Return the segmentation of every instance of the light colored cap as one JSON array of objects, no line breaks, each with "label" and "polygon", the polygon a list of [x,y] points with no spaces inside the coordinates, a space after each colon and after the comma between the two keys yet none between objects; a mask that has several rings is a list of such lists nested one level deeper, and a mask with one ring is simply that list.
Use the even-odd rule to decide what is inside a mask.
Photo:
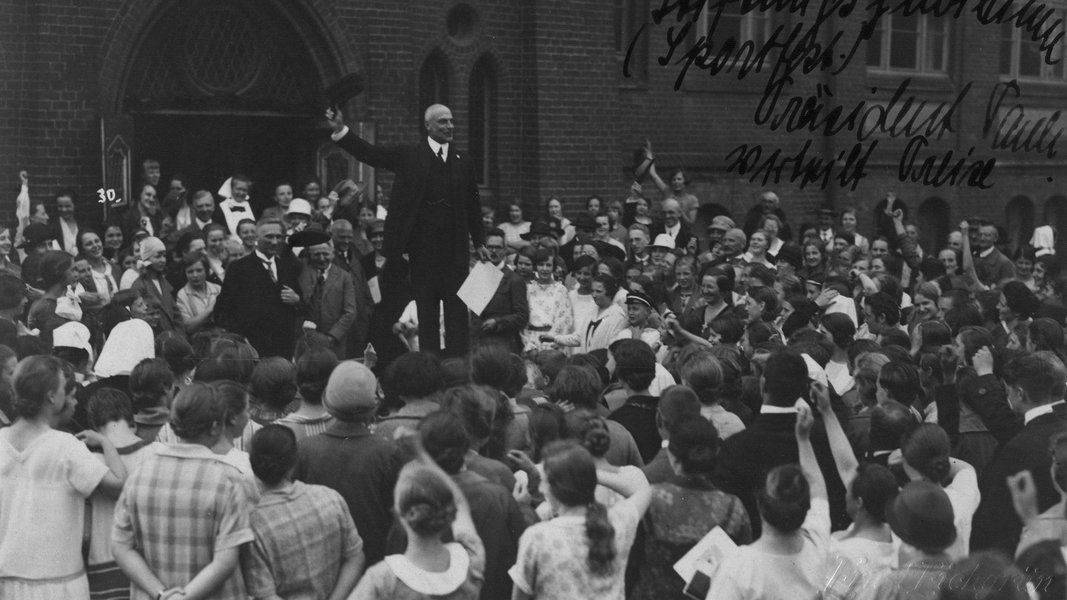
[{"label": "light colored cap", "polygon": [[301,214],[310,217],[312,213],[312,209],[310,204],[307,200],[300,198],[294,198],[291,202],[287,211],[286,214]]},{"label": "light colored cap", "polygon": [[650,247],[658,247],[672,250],[676,247],[674,238],[665,233],[663,234],[658,234]]}]

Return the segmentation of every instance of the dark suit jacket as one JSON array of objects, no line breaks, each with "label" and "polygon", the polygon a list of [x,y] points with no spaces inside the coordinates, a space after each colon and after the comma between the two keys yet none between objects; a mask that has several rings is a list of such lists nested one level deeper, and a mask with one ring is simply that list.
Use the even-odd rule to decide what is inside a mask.
[{"label": "dark suit jacket", "polygon": [[[314,321],[320,332],[330,335],[335,339],[339,357],[346,357],[348,332],[356,317],[356,303],[355,290],[351,274],[342,267],[335,264],[328,270],[323,289],[321,307],[321,317],[308,313],[308,319]],[[318,274],[317,269],[305,266],[298,278],[302,296],[309,309]]]},{"label": "dark suit jacket", "polygon": [[[504,343],[511,352],[521,353],[522,349],[520,334],[529,322],[529,307],[525,280],[506,265],[503,270],[504,276],[499,285],[496,292],[480,316],[472,315],[471,321],[472,341],[479,341],[483,342],[495,340]],[[496,328],[491,332],[482,332],[481,327],[482,323],[490,319],[496,320]]]},{"label": "dark suit jacket", "polygon": [[183,334],[184,330],[181,316],[176,305],[175,292],[166,277],[159,278],[162,293],[151,280],[142,275],[132,284],[131,289],[137,290],[148,305],[156,307],[159,321],[157,333],[165,331],[176,331]]},{"label": "dark suit jacket", "polygon": [[1049,452],[1049,439],[1057,433],[1067,431],[1067,405],[1061,404],[1055,407],[1054,412],[1035,418],[1007,443],[1001,446],[980,479],[981,502],[973,518],[970,543],[972,552],[990,549],[998,549],[1013,557],[1021,534],[1022,524],[1014,510],[1010,492],[1005,482],[1007,477],[1024,470],[1030,470],[1037,488],[1039,511],[1043,512],[1059,501],[1059,496],[1052,483],[1050,473],[1051,458]]},{"label": "dark suit jacket", "polygon": [[[685,248],[693,236],[690,225],[683,220],[679,220],[680,229],[675,239],[676,248],[680,249]],[[653,225],[650,231],[651,238],[650,243],[654,242],[657,235],[666,233],[666,229],[665,225],[661,220],[657,220]]]},{"label": "dark suit jacket", "polygon": [[[796,414],[764,414],[760,413],[747,428],[724,441],[717,463],[715,482],[723,491],[737,495],[742,501],[748,511],[753,527],[753,538],[758,538],[761,527],[755,492],[764,485],[767,472],[773,468],[782,465],[800,463],[795,432]],[[833,530],[843,529],[849,521],[845,507],[845,490],[837,471],[821,421],[817,420],[811,435],[812,443],[827,486]]]},{"label": "dark suit jacket", "polygon": [[[141,227],[141,214],[139,206],[136,203],[127,208],[121,217],[119,223],[124,235],[124,244],[128,246],[132,245],[134,239],[134,235]],[[152,235],[156,237],[160,236],[162,225],[162,214],[158,212],[154,215],[149,217],[153,230]]]},{"label": "dark suit jacket", "polygon": [[349,253],[351,260],[343,254],[335,250],[334,264],[348,271],[351,275],[355,291],[356,309],[356,316],[348,334],[347,357],[358,357],[362,356],[369,337],[370,322],[375,308],[368,284],[368,280],[359,253],[354,248],[350,248]]},{"label": "dark suit jacket", "polygon": [[275,258],[279,282],[273,281],[257,254],[253,253],[230,264],[214,312],[216,323],[228,330],[246,337],[262,357],[273,356],[292,357],[296,330],[305,307],[303,302],[294,306],[285,305],[281,300],[280,293],[283,285],[290,287],[299,295],[301,291],[298,279],[301,268],[300,263],[284,253]]},{"label": "dark suit jacket", "polygon": [[[396,174],[385,228],[384,255],[397,258],[408,251],[424,191],[425,180],[433,161],[438,160],[425,140],[413,145],[387,147],[370,144],[350,131],[337,143],[357,159],[374,167],[388,169]],[[468,234],[476,247],[484,244],[484,230],[482,226],[480,197],[472,164],[466,155],[456,152],[456,146],[453,141],[449,146],[447,163],[451,181],[451,197],[455,220],[455,235],[450,248],[441,250],[451,252],[456,259],[466,260],[468,256]]]}]

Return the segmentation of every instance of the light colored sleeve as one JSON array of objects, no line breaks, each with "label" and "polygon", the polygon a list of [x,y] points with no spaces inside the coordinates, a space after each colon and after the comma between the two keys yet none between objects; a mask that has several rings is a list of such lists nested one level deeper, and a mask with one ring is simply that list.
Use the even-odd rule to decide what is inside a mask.
[{"label": "light colored sleeve", "polygon": [[565,334],[570,334],[574,332],[574,316],[569,294],[564,287],[561,293],[557,294],[557,300],[555,304],[555,313],[552,320],[554,335]]},{"label": "light colored sleeve", "polygon": [[828,551],[830,542],[830,535],[831,525],[828,500],[824,498],[812,498],[809,509],[804,522],[801,528],[808,536],[817,548]]},{"label": "light colored sleeve", "polygon": [[176,305],[183,321],[186,322],[191,321],[195,316],[192,310],[188,295],[184,287],[178,291],[176,299]]},{"label": "light colored sleeve", "polygon": [[537,555],[537,550],[536,546],[539,539],[540,527],[535,525],[524,532],[519,541],[516,563],[510,568],[508,572],[516,588],[528,595],[533,596],[538,574]]},{"label": "light colored sleeve", "polygon": [[85,445],[72,436],[65,436],[70,438],[63,441],[70,447],[65,456],[67,471],[67,481],[78,494],[84,497],[89,497],[110,470],[106,465],[93,455]]},{"label": "light colored sleeve", "polygon": [[219,497],[216,502],[216,513],[218,517],[214,547],[215,552],[237,547],[253,540],[254,535],[250,525],[250,512],[252,504],[248,497],[244,482],[235,479],[230,487],[230,493]]}]

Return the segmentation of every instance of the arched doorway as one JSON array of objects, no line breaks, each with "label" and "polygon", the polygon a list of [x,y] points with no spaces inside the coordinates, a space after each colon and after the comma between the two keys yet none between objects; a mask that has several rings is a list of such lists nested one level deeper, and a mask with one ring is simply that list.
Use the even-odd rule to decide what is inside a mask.
[{"label": "arched doorway", "polygon": [[[146,28],[127,62],[112,109],[118,114],[110,119],[129,146],[126,172],[136,182],[143,158],[159,159],[164,178],[180,173],[188,190],[216,190],[228,176],[240,171],[253,179],[252,201],[258,209],[270,203],[275,183],[285,180],[297,184],[301,179],[337,171],[334,158],[323,153],[327,141],[321,118],[325,85],[350,71],[352,61],[335,59],[329,33],[321,30],[313,16],[300,3],[242,0],[196,0],[192,2],[161,1],[155,2],[153,15],[140,17]],[[344,174],[362,180],[354,162]],[[109,118],[104,118],[104,148],[108,147]],[[105,154],[109,163],[119,159],[119,152]],[[115,169],[105,162],[105,173]]]},{"label": "arched doorway", "polygon": [[1053,226],[1055,230],[1057,243],[1057,254],[1061,255],[1067,251],[1067,197],[1060,195],[1054,195],[1047,199],[1044,206],[1044,223]]},{"label": "arched doorway", "polygon": [[936,252],[946,244],[948,234],[950,230],[950,208],[947,202],[938,197],[929,197],[923,201],[919,208],[918,214],[920,238],[920,244],[927,255],[936,256]]},{"label": "arched doorway", "polygon": [[1008,234],[1007,245],[1009,257],[1014,256],[1017,251],[1029,243],[1034,227],[1034,204],[1027,196],[1015,196],[1006,206],[1005,211],[1007,234]]}]

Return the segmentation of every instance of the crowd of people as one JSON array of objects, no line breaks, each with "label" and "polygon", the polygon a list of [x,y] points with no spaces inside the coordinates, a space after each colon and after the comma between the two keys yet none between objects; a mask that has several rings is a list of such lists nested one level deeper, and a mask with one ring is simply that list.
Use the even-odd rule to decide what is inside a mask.
[{"label": "crowd of people", "polygon": [[[695,230],[698,202],[680,171],[663,181],[648,143],[637,155],[640,180],[613,200],[593,196],[568,216],[559,198],[500,207],[456,205],[448,169],[466,165],[450,143],[451,113],[430,107],[426,155],[383,152],[352,137],[338,115],[328,113],[341,146],[397,172],[398,189],[388,211],[350,180],[333,186],[277,184],[269,202],[251,203],[252,181],[236,174],[217,192],[188,190],[179,174],[160,187],[160,164],[148,160],[135,198],[97,229],[75,218],[76,193],[61,191],[52,202],[31,201],[24,173],[18,223],[0,230],[0,597],[13,599],[376,598],[1025,599],[1063,599],[1067,545],[1067,368],[1064,364],[1067,286],[1051,226],[1037,227],[1029,243],[1010,250],[996,224],[970,217],[935,247],[924,247],[903,202],[890,195],[861,235],[857,210],[820,209],[809,224],[791,221],[778,195],[767,190],[744,216],[716,215],[703,232]],[[502,270],[499,286],[480,313],[457,312],[453,290],[478,260]],[[691,551],[717,539],[695,570],[679,568]],[[409,184],[411,164],[430,170],[430,184]],[[445,256],[463,254],[462,269],[434,255],[432,241]]]}]

